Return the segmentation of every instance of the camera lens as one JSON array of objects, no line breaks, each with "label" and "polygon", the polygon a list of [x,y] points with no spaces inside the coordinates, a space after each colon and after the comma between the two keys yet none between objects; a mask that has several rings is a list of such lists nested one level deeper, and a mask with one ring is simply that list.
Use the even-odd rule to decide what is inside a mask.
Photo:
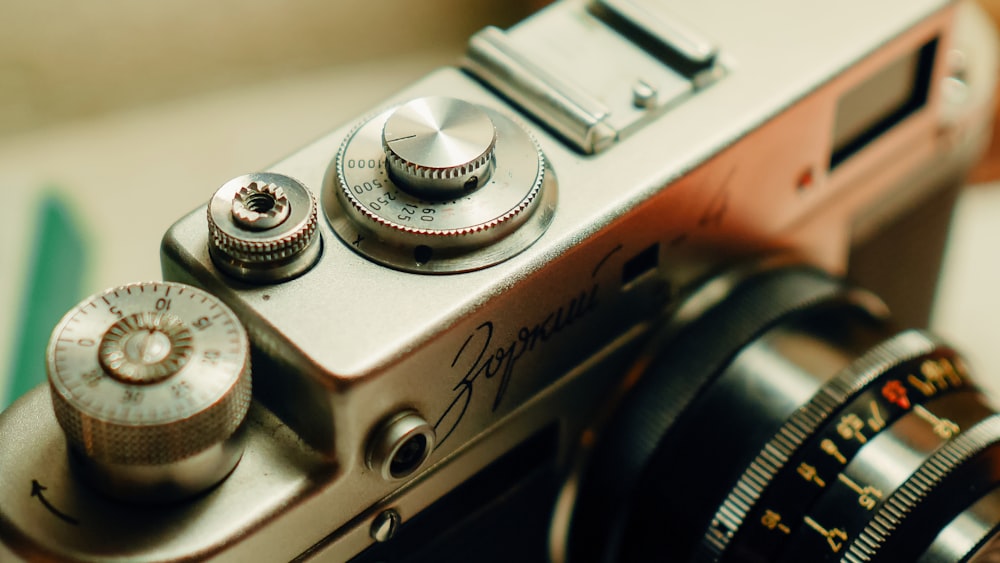
[{"label": "camera lens", "polygon": [[575,497],[565,540],[568,561],[894,561],[989,561],[996,556],[1000,521],[1000,417],[971,380],[960,357],[949,346],[923,331],[892,331],[876,298],[807,268],[784,268],[747,277],[680,329],[663,336],[640,363],[643,374],[633,382],[603,426],[583,468],[563,493]]}]

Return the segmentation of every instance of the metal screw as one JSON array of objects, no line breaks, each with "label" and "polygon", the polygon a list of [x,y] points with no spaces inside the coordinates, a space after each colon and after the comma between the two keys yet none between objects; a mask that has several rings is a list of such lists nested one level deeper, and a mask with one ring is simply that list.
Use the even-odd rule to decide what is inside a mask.
[{"label": "metal screw", "polygon": [[235,221],[243,227],[254,230],[264,230],[276,227],[283,223],[288,217],[290,213],[290,206],[283,189],[275,184],[263,184],[256,182],[251,182],[247,186],[240,188],[233,197],[232,208],[232,214]]},{"label": "metal screw", "polygon": [[370,536],[377,542],[382,543],[391,539],[395,534],[401,522],[401,517],[394,509],[387,509],[375,517],[370,530]]},{"label": "metal screw", "polygon": [[637,108],[644,109],[650,109],[655,107],[657,103],[657,98],[658,94],[655,88],[639,78],[633,86],[632,90],[633,98],[633,103]]}]

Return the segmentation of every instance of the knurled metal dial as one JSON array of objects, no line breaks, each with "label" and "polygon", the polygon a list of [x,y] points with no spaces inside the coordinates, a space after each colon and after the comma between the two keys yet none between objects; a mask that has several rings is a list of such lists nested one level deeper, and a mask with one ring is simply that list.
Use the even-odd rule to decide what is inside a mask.
[{"label": "knurled metal dial", "polygon": [[234,178],[218,189],[208,204],[207,216],[210,254],[216,266],[226,274],[254,283],[274,283],[300,275],[311,267],[318,258],[321,250],[321,241],[317,228],[317,205],[310,191],[295,179],[277,173],[253,173]]},{"label": "knurled metal dial", "polygon": [[190,495],[216,483],[234,467],[242,451],[236,434],[249,408],[251,393],[249,346],[247,336],[235,314],[219,300],[201,290],[176,283],[150,282],[121,286],[90,297],[65,315],[54,331],[47,350],[47,367],[55,413],[72,448],[80,454],[96,484],[113,495],[133,499],[170,499]]},{"label": "knurled metal dial", "polygon": [[474,105],[457,99],[442,97],[430,97],[414,100],[395,109],[384,123],[382,134],[382,142],[390,175],[406,192],[432,199],[450,199],[462,196],[487,183],[492,172],[496,140],[496,131],[493,123],[486,113]]},{"label": "knurled metal dial", "polygon": [[374,261],[402,270],[425,273],[448,273],[478,269],[503,261],[525,249],[543,233],[553,217],[556,199],[556,182],[536,142],[519,124],[495,110],[453,98],[427,96],[384,111],[362,122],[345,138],[323,192],[323,206],[332,228],[351,249]]}]

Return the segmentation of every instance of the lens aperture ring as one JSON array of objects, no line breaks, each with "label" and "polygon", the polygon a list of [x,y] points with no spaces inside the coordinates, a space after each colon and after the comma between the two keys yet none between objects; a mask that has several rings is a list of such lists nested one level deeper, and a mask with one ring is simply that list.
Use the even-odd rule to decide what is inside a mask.
[{"label": "lens aperture ring", "polygon": [[[954,353],[931,336],[920,331],[908,331],[899,334],[872,349],[831,380],[805,405],[794,413],[749,465],[718,509],[706,533],[699,559],[713,561],[724,557],[737,560],[744,554],[751,553],[769,558],[776,557],[807,518],[809,505],[839,479],[865,493],[866,484],[859,485],[839,476],[865,443],[900,417],[931,399],[958,389],[968,389],[971,385],[961,362]],[[834,554],[841,552],[846,543],[838,527],[827,542]],[[825,528],[817,521],[812,529]],[[868,503],[878,502],[877,498],[870,496]]]}]

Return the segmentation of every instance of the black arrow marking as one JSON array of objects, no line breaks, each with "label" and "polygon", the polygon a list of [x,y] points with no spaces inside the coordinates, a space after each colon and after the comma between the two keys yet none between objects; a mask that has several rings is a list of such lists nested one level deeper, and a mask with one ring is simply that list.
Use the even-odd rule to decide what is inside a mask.
[{"label": "black arrow marking", "polygon": [[79,521],[72,517],[58,510],[42,495],[42,491],[48,489],[36,480],[32,480],[31,497],[37,497],[42,504],[44,506],[53,514],[64,521],[72,525],[79,525]]},{"label": "black arrow marking", "polygon": [[386,143],[392,143],[398,141],[405,140],[413,138],[417,136],[418,135],[414,134],[409,136],[399,137],[391,140],[387,140]]}]

